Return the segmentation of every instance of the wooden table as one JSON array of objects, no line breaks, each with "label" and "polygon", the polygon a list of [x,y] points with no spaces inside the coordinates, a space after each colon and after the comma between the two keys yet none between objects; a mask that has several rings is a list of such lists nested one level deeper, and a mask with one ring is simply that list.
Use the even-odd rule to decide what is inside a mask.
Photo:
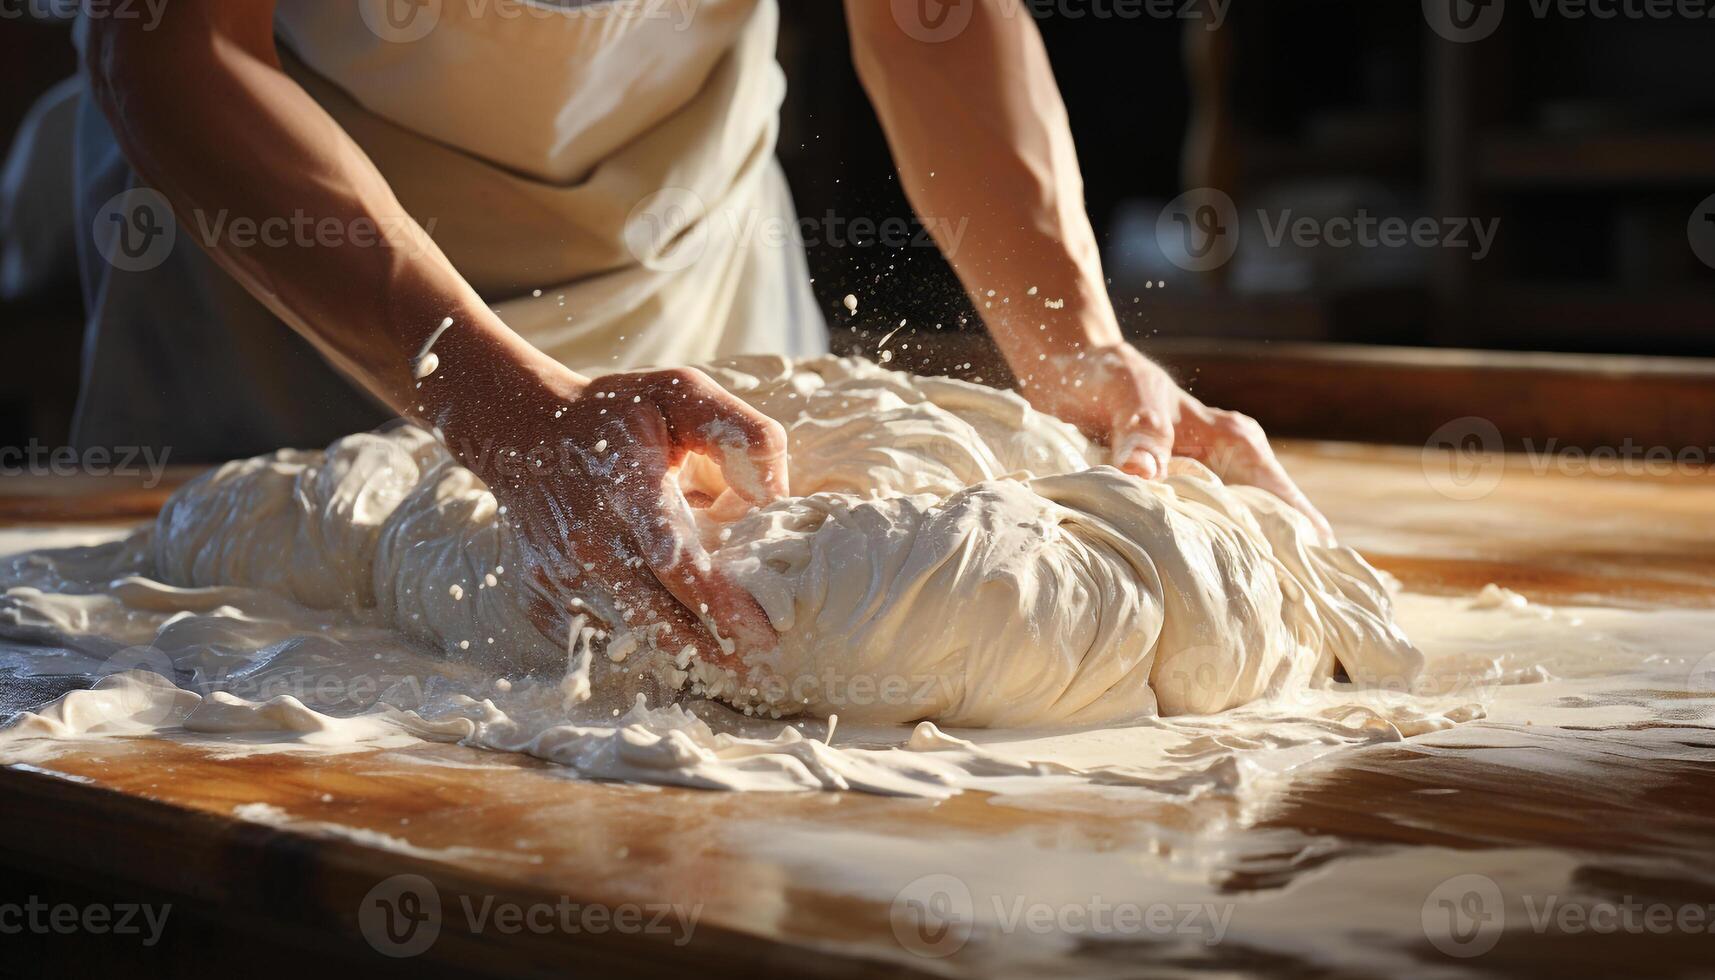
[{"label": "wooden table", "polygon": [[[1687,728],[1674,759],[1638,749],[1642,732],[1591,733],[1614,747],[1611,766],[1641,793],[1603,793],[1587,773],[1517,765],[1475,749],[1453,761],[1414,753],[1410,742],[1357,751],[1293,777],[1259,814],[1218,796],[1143,804],[1086,798],[1011,806],[974,792],[940,803],[849,794],[740,795],[579,782],[540,762],[442,744],[337,755],[279,753],[222,760],[203,747],[163,741],[94,741],[41,766],[0,769],[0,902],[31,894],[61,902],[171,901],[173,916],[158,945],[145,950],[119,937],[0,936],[0,965],[38,975],[89,973],[92,965],[160,976],[228,969],[250,976],[361,969],[388,975],[493,974],[877,976],[1018,973],[1154,975],[1174,964],[1244,973],[1317,972],[1302,951],[1254,944],[1201,950],[1192,964],[1164,945],[1073,942],[1033,960],[998,961],[976,940],[946,958],[915,956],[887,893],[847,884],[879,875],[864,842],[905,842],[925,853],[922,871],[1018,875],[1022,887],[1045,859],[1106,876],[1136,855],[1168,855],[1200,827],[1232,826],[1235,858],[1215,873],[1225,894],[1312,903],[1319,875],[1337,860],[1432,851],[1506,875],[1516,854],[1560,853],[1604,886],[1686,902],[1715,903],[1715,731]],[[1444,456],[1397,449],[1307,443],[1289,448],[1288,464],[1348,541],[1417,590],[1471,590],[1493,580],[1540,600],[1692,607],[1715,605],[1715,478],[1704,472],[1598,475],[1518,457],[1482,460],[1450,484]],[[1414,914],[1388,925],[1378,942],[1424,968],[1540,975],[1647,968],[1661,976],[1715,964],[1715,935],[1518,934],[1475,961],[1448,957],[1427,943]],[[689,943],[681,930],[467,929],[464,900],[476,908],[578,901],[616,908],[670,903],[699,917]],[[430,947],[412,958],[386,958],[366,939],[359,909],[412,913],[400,890],[428,886],[439,899],[443,924]],[[1626,876],[1639,859],[1671,859],[1680,870],[1664,877]],[[1274,840],[1316,841],[1286,860],[1269,851]]]}]

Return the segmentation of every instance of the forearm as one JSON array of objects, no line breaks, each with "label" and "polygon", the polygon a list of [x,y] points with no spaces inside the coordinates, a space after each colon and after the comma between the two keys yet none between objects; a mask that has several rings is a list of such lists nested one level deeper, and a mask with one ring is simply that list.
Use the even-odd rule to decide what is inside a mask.
[{"label": "forearm", "polygon": [[[508,329],[467,284],[420,226],[408,217],[378,170],[336,122],[281,70],[273,44],[270,4],[185,0],[151,33],[124,19],[93,21],[85,56],[92,88],[132,166],[172,204],[182,232],[194,236],[220,266],[346,372],[399,412],[436,425],[466,425],[465,404],[474,390],[515,391],[525,376],[547,373],[546,359]],[[436,374],[460,376],[459,385],[436,384],[418,359],[431,337],[449,317],[454,325],[435,340]],[[261,228],[294,229],[282,239],[254,240],[220,232],[235,221]]]},{"label": "forearm", "polygon": [[885,129],[908,199],[927,222],[1012,365],[1024,380],[1050,358],[1121,341],[1103,278],[1096,241],[1084,207],[1082,182],[1065,110],[1035,23],[1017,0],[977,0],[970,24],[949,40],[930,44],[911,39],[893,18],[892,4],[847,0],[856,66]]}]

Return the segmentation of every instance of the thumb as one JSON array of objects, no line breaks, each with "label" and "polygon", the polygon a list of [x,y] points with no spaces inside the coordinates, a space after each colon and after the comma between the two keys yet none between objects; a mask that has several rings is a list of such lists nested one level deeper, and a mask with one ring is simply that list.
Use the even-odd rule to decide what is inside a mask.
[{"label": "thumb", "polygon": [[1122,470],[1147,480],[1153,480],[1166,476],[1175,436],[1172,423],[1153,413],[1134,414],[1115,427],[1111,441],[1112,464]]}]

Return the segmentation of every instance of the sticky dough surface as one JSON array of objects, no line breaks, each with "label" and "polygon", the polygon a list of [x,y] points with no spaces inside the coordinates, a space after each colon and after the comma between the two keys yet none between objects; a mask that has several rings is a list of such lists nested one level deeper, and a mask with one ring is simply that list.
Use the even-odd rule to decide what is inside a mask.
[{"label": "sticky dough surface", "polygon": [[[781,635],[777,653],[751,657],[737,674],[647,651],[596,676],[596,683],[680,688],[759,713],[831,715],[881,722],[927,719],[962,727],[1103,723],[1133,716],[1211,713],[1345,673],[1360,683],[1408,686],[1422,659],[1397,628],[1381,577],[1352,550],[1322,546],[1308,521],[1264,490],[1225,486],[1201,465],[1178,459],[1168,480],[1149,483],[1093,463],[1101,455],[1073,427],[1034,411],[1014,394],[954,380],[915,378],[854,359],[732,359],[706,368],[715,380],[787,428],[792,498],[743,513],[711,464],[695,459],[678,475],[687,490],[715,503],[700,514],[704,541],[717,565],[757,599]],[[158,578],[177,586],[264,586],[314,608],[372,607],[396,630],[454,657],[492,657],[500,664],[565,663],[564,643],[539,633],[519,573],[523,560],[488,489],[419,429],[342,438],[323,452],[284,452],[228,465],[178,491],[159,517],[151,545]],[[609,650],[630,649],[632,641],[608,636]]]}]

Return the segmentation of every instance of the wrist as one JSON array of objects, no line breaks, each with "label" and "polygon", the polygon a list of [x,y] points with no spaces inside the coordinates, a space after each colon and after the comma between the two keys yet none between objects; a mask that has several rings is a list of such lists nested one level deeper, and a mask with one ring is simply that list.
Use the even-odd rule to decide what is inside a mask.
[{"label": "wrist", "polygon": [[1035,328],[1002,339],[996,338],[1022,391],[1035,402],[1035,392],[1069,386],[1073,380],[1086,374],[1104,356],[1130,347],[1119,335],[1118,328],[1091,317],[1074,317],[1058,322],[1053,319],[1041,319]]},{"label": "wrist", "polygon": [[416,382],[416,400],[412,417],[433,429],[457,459],[481,475],[502,448],[526,451],[529,445],[513,445],[548,422],[582,395],[590,381],[529,346],[515,347],[498,338],[470,334],[434,345],[439,362],[434,371]]},{"label": "wrist", "polygon": [[1118,345],[1124,341],[1106,294],[1091,296],[1050,296],[1039,290],[1033,295],[1012,298],[1003,304],[987,298],[989,305],[983,312],[991,334],[1020,379],[1037,372],[1044,363]]}]

